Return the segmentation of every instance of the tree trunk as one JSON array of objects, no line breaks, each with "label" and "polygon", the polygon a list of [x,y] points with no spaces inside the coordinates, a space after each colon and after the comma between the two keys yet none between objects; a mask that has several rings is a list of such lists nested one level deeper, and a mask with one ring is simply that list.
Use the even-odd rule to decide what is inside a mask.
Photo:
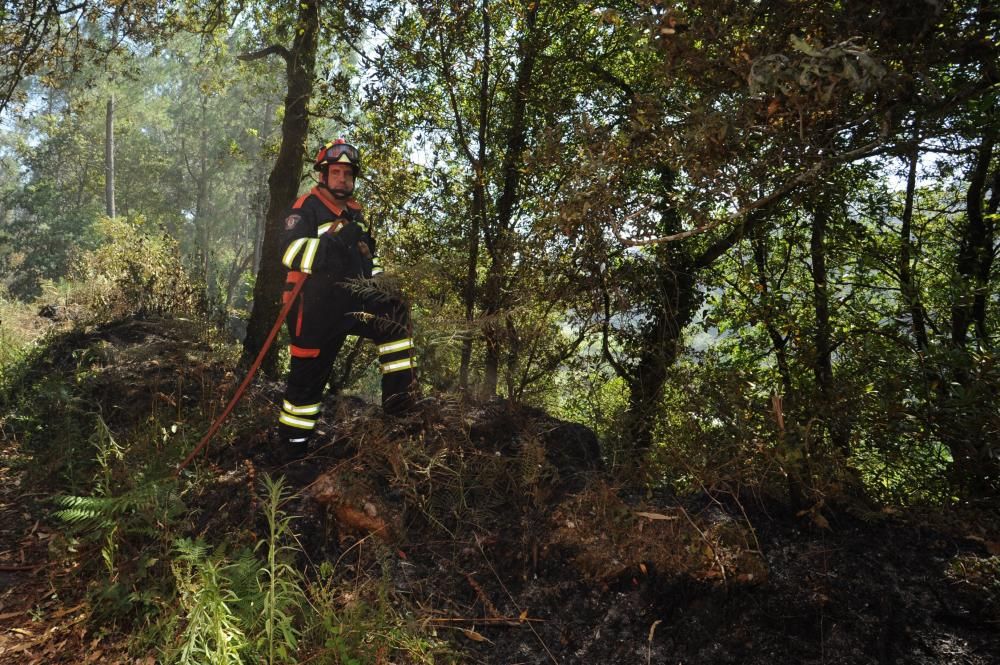
[{"label": "tree trunk", "polygon": [[490,262],[484,297],[484,309],[488,320],[486,330],[486,355],[482,393],[485,398],[495,395],[498,384],[503,325],[498,316],[507,307],[506,280],[512,259],[511,226],[515,207],[520,198],[519,184],[521,172],[520,168],[527,139],[527,105],[532,86],[533,73],[543,36],[535,27],[540,2],[534,2],[529,5],[525,18],[525,27],[519,47],[520,59],[515,79],[510,112],[510,122],[501,169],[503,184],[496,206],[496,216],[491,230],[486,235],[486,244]]},{"label": "tree trunk", "polygon": [[211,172],[209,166],[207,113],[208,97],[203,95],[201,99],[200,124],[197,163],[197,174],[192,174],[196,179],[196,201],[194,221],[199,260],[199,269],[205,282],[209,311],[213,312],[217,302],[217,290],[211,264],[211,237],[208,210]]},{"label": "tree trunk", "polygon": [[483,379],[480,389],[480,398],[487,399],[495,396],[498,384],[501,349],[501,326],[498,315],[503,306],[503,282],[505,270],[505,257],[498,249],[498,243],[494,242],[487,245],[492,245],[491,258],[483,296],[484,312],[486,319],[484,328],[485,350]]},{"label": "tree trunk", "polygon": [[[778,435],[786,450],[788,462],[786,467],[789,496],[793,506],[797,508],[804,506],[805,502],[804,480],[809,478],[807,452],[801,444],[796,425],[797,409],[797,401],[786,347],[790,336],[782,335],[774,319],[774,310],[767,267],[768,255],[767,239],[764,227],[758,224],[753,235],[752,246],[758,281],[759,293],[763,303],[761,317],[772,344],[782,386],[780,400],[775,402],[776,411],[781,404],[781,420],[778,424]],[[776,418],[780,415],[776,412]]]},{"label": "tree trunk", "polygon": [[[309,125],[308,106],[313,87],[319,23],[319,0],[299,0],[294,42],[291,51],[270,49],[244,57],[248,59],[283,51],[286,63],[287,85],[281,142],[277,159],[268,179],[269,197],[260,266],[255,283],[253,305],[244,342],[243,363],[248,364],[259,353],[280,310],[280,300],[285,272],[281,262],[279,240],[285,213],[297,196],[302,172]],[[272,345],[261,368],[268,376],[275,377],[278,373],[276,348]]]},{"label": "tree trunk", "polygon": [[268,187],[265,181],[261,179],[261,184],[256,190],[252,199],[254,227],[253,234],[253,258],[251,269],[255,275],[258,273],[261,267],[261,262],[264,240],[266,229],[268,201],[269,199]]},{"label": "tree trunk", "polygon": [[966,197],[967,221],[960,244],[955,267],[963,287],[952,306],[952,343],[955,348],[964,349],[967,343],[969,326],[975,323],[977,339],[981,346],[989,344],[985,318],[989,276],[993,258],[993,221],[984,215],[983,199],[993,150],[994,140],[992,135],[987,135],[981,142]]},{"label": "tree trunk", "polygon": [[483,48],[480,78],[479,101],[479,117],[477,134],[478,144],[478,157],[472,164],[475,180],[473,187],[473,197],[468,238],[468,252],[467,271],[464,292],[465,318],[470,332],[463,342],[461,354],[460,375],[460,386],[463,391],[468,392],[473,340],[471,333],[474,321],[478,279],[479,247],[480,233],[486,222],[486,189],[485,180],[487,153],[487,145],[490,81],[489,76],[491,65],[491,25],[488,0],[483,0],[482,8],[483,26]]},{"label": "tree trunk", "polygon": [[115,150],[114,141],[114,95],[108,98],[106,109],[105,160],[105,196],[107,217],[116,217],[115,194],[115,171],[114,154]]},{"label": "tree trunk", "polygon": [[[644,453],[652,444],[653,418],[658,410],[667,371],[680,354],[681,333],[692,320],[703,298],[698,289],[698,274],[709,267],[748,234],[767,216],[770,205],[753,210],[727,234],[694,255],[687,252],[685,243],[672,243],[655,247],[655,286],[649,290],[656,294],[650,322],[640,340],[639,361],[631,370],[612,360],[616,373],[627,383],[629,394],[629,404],[625,427],[627,435],[637,453]],[[669,166],[661,164],[658,168],[662,187],[662,201],[669,201],[674,190],[676,176]],[[681,231],[681,221],[676,211],[666,208],[661,210],[662,234],[667,235]],[[605,356],[610,355],[605,347]]]},{"label": "tree trunk", "polygon": [[655,416],[659,409],[668,369],[678,358],[681,348],[681,335],[684,329],[691,321],[700,299],[695,288],[694,273],[684,262],[671,262],[661,259],[657,264],[656,287],[659,299],[658,306],[642,337],[639,361],[627,381],[629,396],[626,430],[634,448],[641,453],[647,451],[653,444],[652,434]]},{"label": "tree trunk", "polygon": [[471,333],[475,316],[475,312],[478,278],[480,220],[485,208],[483,175],[480,169],[477,169],[471,218],[468,233],[468,256],[464,292],[465,320],[469,331],[462,344],[460,367],[460,386],[462,390],[467,392],[469,388],[469,375],[472,355],[473,337]]},{"label": "tree trunk", "polygon": [[[981,350],[988,350],[990,345],[986,314],[994,249],[994,215],[1000,202],[1000,172],[994,172],[990,186],[993,190],[990,202],[983,206],[995,139],[990,133],[981,142],[967,192],[967,223],[963,230],[956,259],[956,272],[959,279],[960,289],[952,306],[951,342],[955,360],[952,380],[944,383],[939,395],[940,437],[950,451],[954,462],[952,473],[956,483],[964,487],[969,496],[975,498],[997,495],[1000,490],[1000,463],[993,453],[992,417],[995,410],[989,407],[997,399],[992,388],[976,381],[972,370],[974,359],[968,347],[968,328],[975,325],[977,344]],[[962,387],[961,391],[952,390],[950,386],[956,384]]]},{"label": "tree trunk", "polygon": [[[264,170],[262,160],[256,160],[252,171],[253,179],[258,185],[254,188],[251,199],[252,216],[254,220],[253,245],[253,261],[251,269],[255,275],[260,270],[263,241],[265,233],[269,195],[267,181],[262,177]],[[260,134],[264,135],[264,129],[275,111],[269,101],[265,106],[261,119]]]},{"label": "tree trunk", "polygon": [[926,327],[926,319],[921,299],[912,274],[912,221],[915,195],[916,173],[919,160],[918,146],[915,145],[909,156],[909,163],[904,208],[901,219],[899,268],[900,290],[911,319],[911,327],[917,349],[920,353],[926,353],[928,346],[928,339]]},{"label": "tree trunk", "polygon": [[768,258],[768,250],[766,233],[763,225],[758,225],[753,235],[752,244],[754,260],[757,270],[757,276],[760,296],[764,304],[762,308],[762,319],[766,330],[772,343],[781,380],[784,396],[783,400],[786,407],[785,413],[790,413],[794,398],[794,393],[790,365],[786,348],[789,337],[781,335],[780,330],[774,320],[774,308],[771,301],[771,285],[768,278],[767,262]]},{"label": "tree trunk", "polygon": [[833,345],[829,306],[829,297],[827,280],[825,236],[829,220],[829,213],[824,202],[819,202],[812,211],[812,231],[810,244],[811,272],[813,282],[815,326],[813,337],[814,352],[813,369],[821,403],[821,412],[833,445],[846,457],[850,454],[849,427],[845,421],[846,415],[841,412],[838,394],[834,382],[832,362]]},{"label": "tree trunk", "polygon": [[223,307],[223,312],[228,312],[235,302],[240,284],[240,277],[250,266],[253,259],[253,252],[248,252],[246,256],[234,258],[231,263],[226,277]]},{"label": "tree trunk", "polygon": [[990,280],[992,269],[996,254],[995,245],[995,222],[1000,200],[1000,167],[993,174],[990,187],[992,191],[991,198],[985,210],[985,214],[979,213],[983,221],[984,233],[978,269],[976,276],[976,289],[973,306],[973,317],[977,340],[981,350],[991,350],[991,337],[989,328],[987,324],[987,309],[990,292]]},{"label": "tree trunk", "polygon": [[[684,244],[669,243],[651,248],[651,263],[648,267],[650,285],[648,296],[653,299],[647,311],[650,319],[640,334],[638,361],[624,378],[628,389],[629,398],[625,427],[626,433],[636,452],[643,453],[653,445],[652,435],[655,416],[659,410],[663,387],[669,367],[675,362],[681,350],[680,344],[682,331],[691,321],[700,299],[696,287],[695,278],[696,270]],[[672,233],[681,229],[682,221],[676,210],[667,204],[676,188],[676,173],[670,166],[660,165],[658,171],[662,204],[658,211],[660,218],[660,233]]]}]

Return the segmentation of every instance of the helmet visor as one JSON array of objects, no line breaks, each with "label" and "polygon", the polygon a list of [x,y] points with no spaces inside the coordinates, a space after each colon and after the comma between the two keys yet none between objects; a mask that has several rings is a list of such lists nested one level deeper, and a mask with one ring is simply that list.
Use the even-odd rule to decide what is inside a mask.
[{"label": "helmet visor", "polygon": [[350,144],[342,143],[340,144],[335,144],[326,149],[318,163],[320,165],[340,162],[343,163],[349,163],[356,166],[359,165],[359,150]]}]

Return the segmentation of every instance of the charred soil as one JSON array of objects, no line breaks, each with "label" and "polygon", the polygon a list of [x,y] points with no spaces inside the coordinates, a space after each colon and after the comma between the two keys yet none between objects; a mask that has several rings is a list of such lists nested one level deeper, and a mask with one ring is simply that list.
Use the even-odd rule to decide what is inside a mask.
[{"label": "charred soil", "polygon": [[[124,459],[142,455],[144,482],[174,482],[184,505],[175,535],[231,545],[256,542],[267,528],[259,511],[261,475],[284,476],[296,493],[283,509],[294,517],[296,564],[310,582],[343,590],[344,607],[376,592],[418,632],[449,643],[441,663],[817,663],[1000,663],[1000,535],[997,514],[987,509],[826,510],[822,522],[798,515],[760,494],[708,491],[686,496],[631,490],[601,465],[600,444],[588,428],[553,418],[541,410],[500,401],[472,405],[442,396],[427,399],[407,418],[390,418],[357,396],[330,397],[308,458],[275,464],[267,433],[282,386],[260,379],[209,450],[176,482],[170,474],[222,407],[240,378],[212,351],[199,326],[178,320],[131,321],[54,340],[6,395],[0,498],[0,663],[156,662],[154,644],[144,650],[128,637],[147,616],[109,606],[107,576],[92,542],[72,535],[53,516],[52,496],[86,493],[100,477],[106,490],[136,488],[135,468],[94,458],[94,434],[79,423],[102,423]],[[135,547],[124,541],[116,552],[119,575],[148,553],[149,536],[137,531]],[[357,663],[411,662],[399,647],[354,654]],[[342,662],[319,647],[299,653],[300,662]],[[128,578],[133,597],[163,563],[147,563],[146,576]]]}]

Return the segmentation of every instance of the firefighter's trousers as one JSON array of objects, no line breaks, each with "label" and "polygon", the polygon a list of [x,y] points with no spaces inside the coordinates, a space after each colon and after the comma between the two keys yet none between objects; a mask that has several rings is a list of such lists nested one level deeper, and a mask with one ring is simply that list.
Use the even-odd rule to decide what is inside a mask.
[{"label": "firefighter's trousers", "polygon": [[[379,296],[364,298],[354,296],[342,286],[331,287],[310,278],[303,287],[299,300],[290,311],[287,324],[291,339],[291,366],[279,420],[279,433],[284,440],[309,439],[320,416],[323,394],[335,360],[347,336],[353,335],[370,339],[377,345],[379,358],[383,409],[389,413],[402,413],[413,405],[415,385],[415,358],[408,304],[398,299]],[[286,293],[291,290],[298,273],[290,273]]]}]

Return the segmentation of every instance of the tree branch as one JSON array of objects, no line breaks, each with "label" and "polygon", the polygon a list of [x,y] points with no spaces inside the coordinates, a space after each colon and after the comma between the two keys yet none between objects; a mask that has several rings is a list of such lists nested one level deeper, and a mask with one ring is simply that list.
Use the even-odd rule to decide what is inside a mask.
[{"label": "tree branch", "polygon": [[601,278],[601,282],[602,298],[604,310],[604,316],[602,324],[602,353],[604,357],[610,364],[619,377],[628,382],[634,382],[634,375],[622,364],[615,358],[611,351],[609,343],[611,314],[610,313],[610,296],[607,288],[605,271],[598,267],[598,271]]},{"label": "tree branch", "polygon": [[[746,223],[747,216],[751,212],[768,206],[802,185],[813,180],[830,166],[873,155],[882,141],[875,141],[858,148],[819,162],[791,178],[769,194],[747,204],[731,215],[709,221],[693,229],[669,235],[638,239],[626,237],[622,231],[621,224],[613,221],[611,223],[616,238],[624,245],[633,247],[644,246],[677,241],[707,232],[728,223],[740,222],[729,234],[712,245],[695,262],[695,267],[703,267],[709,264],[722,253],[738,241],[749,228]],[[627,217],[626,221],[652,209],[648,206]]]},{"label": "tree branch", "polygon": [[446,82],[449,102],[455,120],[457,133],[457,141],[478,176],[481,167],[472,152],[467,137],[464,123],[455,94],[455,84],[448,65],[450,57],[443,33],[438,33],[438,42],[440,49],[441,59],[440,66],[442,75]]},{"label": "tree branch", "polygon": [[258,60],[274,54],[280,55],[284,59],[287,64],[290,60],[292,55],[284,45],[275,44],[254,52],[237,55],[237,60],[246,62]]},{"label": "tree branch", "polygon": [[83,9],[87,8],[87,2],[81,2],[74,5],[60,9],[55,10],[55,13],[59,15],[63,15]]}]

